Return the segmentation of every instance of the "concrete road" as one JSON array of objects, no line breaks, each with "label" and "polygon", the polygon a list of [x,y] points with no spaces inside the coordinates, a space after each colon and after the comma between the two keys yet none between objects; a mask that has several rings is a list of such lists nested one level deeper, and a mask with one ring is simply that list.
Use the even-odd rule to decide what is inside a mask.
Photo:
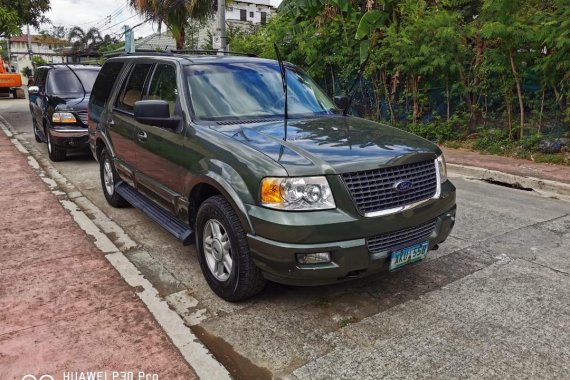
[{"label": "concrete road", "polygon": [[[49,163],[45,145],[34,142],[29,112],[25,101],[0,99],[0,113],[12,126],[44,167],[54,167],[84,195],[76,195],[76,201],[125,253],[217,357],[239,378],[341,379],[416,378],[570,378],[570,203],[538,196],[534,193],[502,187],[451,175],[458,190],[458,217],[452,236],[436,251],[430,252],[424,263],[393,273],[386,273],[348,283],[332,286],[308,288],[269,284],[262,294],[250,301],[234,304],[222,301],[211,292],[201,274],[194,247],[185,247],[135,209],[114,209],[108,206],[101,191],[97,163],[88,156],[76,157],[62,163]],[[123,229],[104,227],[108,217]]]}]

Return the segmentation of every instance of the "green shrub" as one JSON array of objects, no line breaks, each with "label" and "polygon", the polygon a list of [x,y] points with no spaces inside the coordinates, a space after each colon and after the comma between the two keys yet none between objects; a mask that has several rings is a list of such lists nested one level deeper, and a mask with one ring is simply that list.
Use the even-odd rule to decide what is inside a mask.
[{"label": "green shrub", "polygon": [[462,129],[462,128],[465,123],[464,119],[460,115],[455,115],[448,121],[438,116],[434,117],[430,122],[418,122],[407,125],[405,129],[411,132],[427,139],[431,141],[442,142],[453,139],[457,137],[457,131]]},{"label": "green shrub", "polygon": [[508,133],[505,129],[492,128],[487,129],[479,129],[477,141],[475,142],[474,146],[476,149],[495,154],[504,154],[512,149],[514,145],[514,143],[508,139]]}]

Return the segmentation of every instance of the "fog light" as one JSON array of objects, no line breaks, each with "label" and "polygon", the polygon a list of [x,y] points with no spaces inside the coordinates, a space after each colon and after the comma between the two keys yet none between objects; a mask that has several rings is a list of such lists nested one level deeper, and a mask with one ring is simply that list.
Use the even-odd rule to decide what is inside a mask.
[{"label": "fog light", "polygon": [[300,253],[296,254],[296,258],[298,263],[303,264],[310,264],[327,263],[331,261],[329,252],[322,252],[318,253]]}]

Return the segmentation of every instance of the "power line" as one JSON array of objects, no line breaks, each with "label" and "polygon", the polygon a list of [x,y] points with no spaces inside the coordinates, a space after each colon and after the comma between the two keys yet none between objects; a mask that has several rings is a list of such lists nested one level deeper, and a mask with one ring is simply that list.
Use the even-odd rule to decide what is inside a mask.
[{"label": "power line", "polygon": [[122,24],[131,19],[138,16],[137,14],[136,14],[126,19],[116,23],[117,24],[112,25],[101,30],[101,32],[112,28],[120,24]]}]

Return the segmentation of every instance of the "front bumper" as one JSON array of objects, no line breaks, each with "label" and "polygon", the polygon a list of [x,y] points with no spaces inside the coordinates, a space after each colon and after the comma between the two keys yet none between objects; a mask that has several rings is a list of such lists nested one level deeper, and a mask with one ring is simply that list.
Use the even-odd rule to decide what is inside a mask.
[{"label": "front bumper", "polygon": [[[268,280],[289,285],[325,285],[374,274],[388,269],[390,261],[390,251],[374,254],[369,252],[365,238],[337,242],[316,244],[291,244],[279,242],[256,236],[248,235],[249,245],[255,261]],[[435,245],[446,240],[454,226],[456,206],[436,218],[436,225],[428,239],[430,251]],[[295,258],[297,253],[310,253],[313,252],[331,252],[331,262],[324,264],[298,264]],[[417,241],[410,244],[420,243]]]},{"label": "front bumper", "polygon": [[[421,206],[394,215],[370,218],[360,216],[356,212],[335,210],[305,213],[291,213],[269,210],[253,206],[247,208],[256,233],[248,235],[248,241],[254,261],[268,280],[291,285],[325,285],[372,274],[388,269],[392,251],[421,242],[419,241],[406,241],[404,245],[397,245],[386,251],[378,253],[370,253],[365,239],[404,230],[411,227],[420,227],[435,220],[435,227],[429,236],[421,241],[428,240],[430,251],[436,245],[447,239],[454,225],[456,209],[455,200],[455,187],[448,181],[443,184],[440,198],[432,200]],[[296,253],[315,253],[317,252],[331,252],[331,262],[324,264],[299,264],[296,260]]]},{"label": "front bumper", "polygon": [[69,151],[73,150],[82,151],[87,151],[89,147],[88,133],[87,128],[83,127],[68,126],[64,127],[56,127],[50,127],[50,132],[52,139],[52,143],[56,146],[63,148]]}]

